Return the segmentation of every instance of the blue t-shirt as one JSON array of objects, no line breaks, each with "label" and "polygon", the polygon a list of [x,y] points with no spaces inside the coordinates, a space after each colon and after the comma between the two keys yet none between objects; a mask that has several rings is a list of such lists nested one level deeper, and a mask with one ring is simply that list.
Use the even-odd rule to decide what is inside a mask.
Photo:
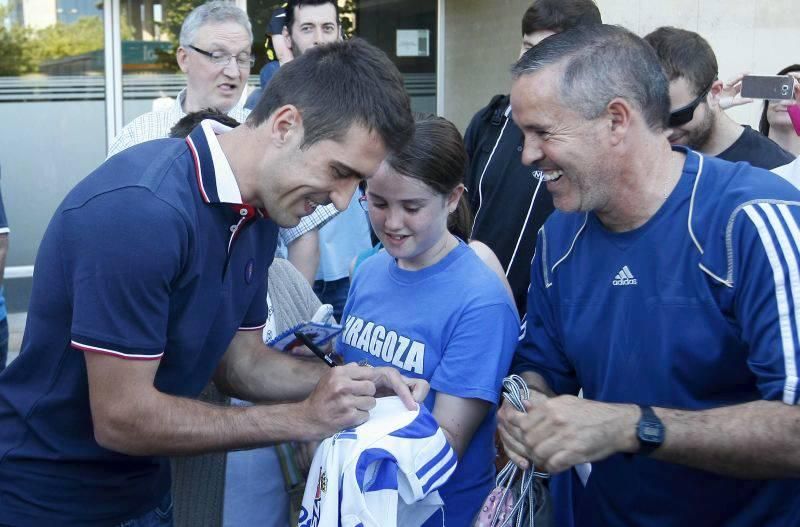
[{"label": "blue t-shirt", "polygon": [[[593,213],[569,214],[555,212],[539,234],[522,340],[514,363],[514,371],[535,370],[560,394],[576,394],[581,387],[586,398],[600,401],[699,410],[765,399],[797,404],[797,342],[799,315],[793,296],[800,293],[799,247],[800,191],[772,173],[741,163],[733,164],[678,148],[687,155],[680,181],[657,213],[643,226],[625,233],[608,232]],[[744,481],[646,457],[617,455],[595,463],[577,512],[577,526],[640,525],[656,527],[695,525],[760,526],[800,525],[800,480]]]},{"label": "blue t-shirt", "polygon": [[[507,373],[519,333],[519,322],[513,302],[497,277],[463,241],[439,262],[416,272],[400,269],[391,255],[384,251],[364,261],[355,274],[343,316],[345,328],[337,341],[337,350],[347,362],[367,361],[374,366],[394,366],[404,375],[429,381],[432,389],[424,404],[433,412],[435,393],[440,392],[459,397],[480,399],[495,405],[499,402],[502,379]],[[469,525],[493,485],[495,450],[493,440],[496,421],[494,406],[479,426],[450,480],[439,490],[445,505],[446,525]]]},{"label": "blue t-shirt", "polygon": [[358,189],[352,197],[347,209],[338,214],[319,229],[319,239],[320,259],[316,279],[331,282],[348,277],[352,261],[363,251],[372,247],[369,221],[367,215],[358,203],[359,199],[363,194]]},{"label": "blue t-shirt", "polygon": [[73,189],[55,212],[38,252],[26,330],[20,355],[0,377],[0,523],[19,525],[114,525],[154,509],[170,488],[169,460],[159,457],[126,455],[103,448],[94,440],[89,401],[86,366],[82,351],[109,354],[124,360],[161,360],[154,382],[157,390],[177,396],[196,397],[206,384],[237,330],[261,330],[266,320],[266,275],[276,243],[277,226],[256,209],[223,198],[239,191],[224,155],[212,156],[208,141],[217,141],[206,122],[186,139],[161,139],[137,145],[109,159]]}]

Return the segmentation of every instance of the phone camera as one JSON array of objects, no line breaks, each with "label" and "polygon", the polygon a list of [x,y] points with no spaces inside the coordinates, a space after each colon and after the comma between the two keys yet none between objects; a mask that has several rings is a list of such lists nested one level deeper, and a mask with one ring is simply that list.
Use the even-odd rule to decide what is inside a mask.
[{"label": "phone camera", "polygon": [[790,93],[790,89],[788,85],[786,84],[785,84],[781,86],[781,94],[784,96],[788,95]]}]

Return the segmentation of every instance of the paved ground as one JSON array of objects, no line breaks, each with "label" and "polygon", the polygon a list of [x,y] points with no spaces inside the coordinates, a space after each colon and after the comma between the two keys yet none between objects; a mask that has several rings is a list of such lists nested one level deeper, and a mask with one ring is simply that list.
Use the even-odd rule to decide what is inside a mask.
[{"label": "paved ground", "polygon": [[8,361],[9,363],[17,357],[25,327],[26,313],[8,313],[9,335],[9,354]]}]

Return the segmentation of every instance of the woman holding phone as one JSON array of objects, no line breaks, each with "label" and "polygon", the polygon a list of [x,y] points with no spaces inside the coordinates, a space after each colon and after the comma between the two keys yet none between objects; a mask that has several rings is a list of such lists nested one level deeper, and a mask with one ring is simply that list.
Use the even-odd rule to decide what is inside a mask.
[{"label": "woman holding phone", "polygon": [[[376,366],[392,365],[407,376],[427,379],[432,390],[425,402],[459,457],[458,468],[440,492],[444,505],[445,525],[469,525],[494,484],[494,454],[495,409],[500,397],[502,379],[508,371],[519,333],[519,322],[514,304],[498,276],[488,268],[467,244],[450,232],[468,232],[468,212],[462,180],[467,158],[459,131],[447,120],[433,116],[418,116],[414,137],[405,149],[388,157],[368,183],[366,201],[371,224],[385,250],[361,263],[354,276],[343,317],[344,329],[335,346],[346,362],[364,362]],[[438,512],[424,525],[443,525]]]},{"label": "woman holding phone", "polygon": [[[800,124],[795,126],[789,112],[791,106],[798,106],[797,100],[792,99],[779,101],[766,99],[763,103],[763,107],[759,124],[759,131],[777,143],[783,148],[796,156],[800,155]],[[779,70],[778,75],[789,75],[796,78],[800,78],[800,64],[794,64]],[[797,93],[799,80],[795,80],[795,93]]]}]

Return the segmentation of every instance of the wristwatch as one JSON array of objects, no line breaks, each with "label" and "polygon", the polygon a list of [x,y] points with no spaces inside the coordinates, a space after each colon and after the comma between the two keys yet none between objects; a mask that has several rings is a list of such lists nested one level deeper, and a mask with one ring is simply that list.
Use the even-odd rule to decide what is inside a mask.
[{"label": "wristwatch", "polygon": [[641,412],[641,416],[637,426],[637,436],[640,446],[639,455],[648,455],[661,446],[665,438],[665,428],[662,422],[657,416],[650,406],[639,405]]}]

